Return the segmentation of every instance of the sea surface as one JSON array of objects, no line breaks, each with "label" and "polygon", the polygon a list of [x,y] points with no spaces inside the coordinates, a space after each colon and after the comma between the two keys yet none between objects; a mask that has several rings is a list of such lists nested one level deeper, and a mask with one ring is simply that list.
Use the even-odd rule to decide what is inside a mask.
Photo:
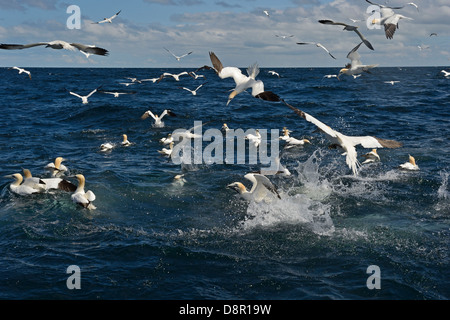
[{"label": "sea surface", "polygon": [[[244,92],[236,96],[227,107],[227,98],[234,84],[231,78],[222,80],[211,70],[197,71],[207,78],[181,77],[179,82],[167,77],[158,83],[146,82],[125,86],[126,77],[154,78],[166,71],[176,73],[195,69],[61,68],[29,68],[33,78],[6,68],[0,70],[0,300],[35,299],[289,300],[333,299],[445,300],[450,298],[450,202],[449,185],[450,163],[450,81],[439,72],[446,67],[380,67],[360,77],[323,78],[327,74],[337,74],[338,68],[273,68],[281,77],[272,76],[264,67],[257,78],[264,81],[266,90],[271,90],[294,106],[347,135],[370,135],[402,142],[404,147],[396,149],[377,149],[382,161],[364,165],[355,177],[338,150],[328,148],[328,142],[312,123],[307,122],[282,103],[259,100]],[[311,144],[288,149],[275,137],[262,142],[266,147],[278,143],[281,163],[291,172],[290,176],[268,176],[280,193],[281,199],[268,202],[247,202],[226,185],[239,181],[251,187],[244,174],[262,169],[262,163],[205,162],[177,164],[157,152],[164,147],[158,140],[177,129],[194,127],[194,121],[203,121],[203,130],[220,129],[225,122],[231,129],[280,131],[284,126],[292,131],[291,136],[310,139]],[[71,201],[71,193],[59,190],[28,196],[18,196],[9,190],[11,179],[3,177],[28,168],[35,177],[48,177],[45,166],[61,155],[69,171],[64,178],[76,183],[75,174],[82,173],[86,179],[86,189],[96,193],[95,210],[84,209]],[[165,109],[171,109],[177,117],[164,117],[164,127],[154,127],[150,118],[144,120],[140,117],[148,109],[159,115]],[[100,86],[103,91],[135,92],[117,97],[96,91],[85,105],[68,91],[85,95]],[[421,170],[413,172],[400,171],[397,166],[408,161],[408,154],[413,156]],[[99,146],[107,141],[116,145],[110,152],[102,152]],[[203,83],[196,96],[178,87],[194,88]],[[120,146],[123,133],[133,144],[128,147]],[[357,146],[359,161],[370,150]],[[208,148],[213,141],[202,141],[200,148]],[[225,146],[225,137],[214,141]],[[392,85],[384,82],[392,80],[400,81]],[[182,181],[173,178],[184,173]]]}]

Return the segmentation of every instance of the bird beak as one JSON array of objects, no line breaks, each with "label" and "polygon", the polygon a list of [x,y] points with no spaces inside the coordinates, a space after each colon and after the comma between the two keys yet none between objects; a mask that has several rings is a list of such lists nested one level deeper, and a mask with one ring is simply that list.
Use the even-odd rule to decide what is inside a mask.
[{"label": "bird beak", "polygon": [[237,91],[233,90],[230,95],[229,94],[228,100],[226,105],[228,106],[228,105],[231,101],[237,94]]},{"label": "bird beak", "polygon": [[12,175],[5,175],[4,178],[14,178],[14,176]]}]

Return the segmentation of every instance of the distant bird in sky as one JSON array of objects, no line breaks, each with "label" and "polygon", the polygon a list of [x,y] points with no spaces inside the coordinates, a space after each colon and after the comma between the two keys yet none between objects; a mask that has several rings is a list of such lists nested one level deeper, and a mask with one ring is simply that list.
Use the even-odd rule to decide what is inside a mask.
[{"label": "distant bird in sky", "polygon": [[22,68],[20,68],[16,66],[9,68],[10,69],[18,70],[19,74],[25,73],[28,74],[30,80],[32,78],[31,76],[31,72]]},{"label": "distant bird in sky", "polygon": [[96,93],[99,88],[95,88],[97,89],[92,90],[88,95],[82,96],[78,94],[71,91],[69,91],[70,94],[77,97],[81,99],[83,104],[88,104],[88,98],[92,96],[95,92]]},{"label": "distant bird in sky", "polygon": [[417,46],[421,51],[427,49],[431,48],[427,45],[419,45]]},{"label": "distant bird in sky", "polygon": [[363,21],[362,20],[349,18],[349,20],[350,20],[354,23],[359,22]]},{"label": "distant bird in sky", "polygon": [[293,35],[275,35],[275,37],[278,37],[284,39],[290,38],[295,36]]},{"label": "distant bird in sky", "polygon": [[177,116],[169,109],[165,109],[159,116],[154,114],[149,110],[144,113],[141,117],[142,120],[149,118],[147,117],[152,117],[154,121],[154,126],[157,127],[163,127],[164,125],[164,123],[162,121],[163,118],[167,115],[174,117]]},{"label": "distant bird in sky", "polygon": [[58,40],[47,42],[41,42],[22,45],[23,44],[0,44],[0,49],[11,50],[16,50],[25,49],[38,46],[45,46],[46,48],[59,49],[63,49],[72,51],[79,50],[86,53],[105,56],[108,55],[108,50],[98,47],[90,45],[86,45],[77,43],[69,43],[64,41]]},{"label": "distant bird in sky", "polygon": [[264,85],[262,81],[254,78],[259,74],[260,70],[257,64],[255,64],[247,68],[247,72],[248,76],[244,75],[239,68],[235,67],[223,67],[221,62],[213,52],[210,52],[210,58],[213,65],[218,75],[222,79],[232,77],[236,85],[234,89],[228,97],[227,106],[235,96],[245,91],[250,88],[253,89],[251,93],[253,97],[268,101],[280,101],[279,96],[270,91],[264,91]]},{"label": "distant bird in sky", "polygon": [[268,17],[270,17],[269,11],[267,10],[263,10],[263,13]]},{"label": "distant bird in sky", "polygon": [[369,70],[379,65],[377,64],[369,65],[365,65],[361,62],[359,53],[357,51],[362,43],[361,41],[356,47],[351,50],[347,56],[347,57],[351,62],[339,71],[339,73],[337,77],[339,79],[340,75],[342,74],[351,75],[355,75],[363,73],[361,72],[366,72],[370,73],[370,71]]},{"label": "distant bird in sky", "polygon": [[357,158],[357,152],[355,146],[360,145],[364,148],[398,148],[403,145],[399,142],[392,140],[381,139],[373,136],[347,136],[333,129],[312,116],[294,107],[282,100],[286,105],[298,115],[307,121],[317,126],[318,128],[326,137],[331,143],[330,148],[338,148],[345,152],[341,155],[346,155],[346,163],[352,171],[354,175],[357,175],[360,164]]},{"label": "distant bird in sky", "polygon": [[340,25],[344,26],[344,30],[350,31],[354,31],[360,38],[369,49],[374,50],[374,49],[370,42],[364,37],[360,31],[359,31],[357,26],[352,26],[345,23],[339,22],[335,22],[331,20],[319,20],[319,23],[323,24],[334,25]]},{"label": "distant bird in sky", "polygon": [[183,89],[187,91],[191,92],[191,94],[195,96],[196,94],[197,96],[197,91],[206,83],[204,83],[200,85],[194,90],[192,90],[186,87],[179,87],[177,88]]},{"label": "distant bird in sky", "polygon": [[382,5],[367,0],[365,1],[380,8],[380,19],[373,19],[372,24],[384,25],[385,33],[387,39],[393,39],[394,34],[397,28],[398,28],[398,24],[400,19],[406,19],[413,20],[413,19],[394,12],[393,9],[400,9],[404,7],[390,7]]},{"label": "distant bird in sky", "polygon": [[317,47],[319,47],[326,51],[333,59],[337,59],[329,52],[329,50],[321,44],[320,43],[310,42],[297,42],[298,45],[303,45],[312,44],[316,46]]},{"label": "distant bird in sky", "polygon": [[120,14],[121,10],[119,11],[115,14],[109,18],[104,18],[103,20],[96,22],[91,23],[93,24],[97,24],[108,23],[112,23],[112,20],[118,16]]},{"label": "distant bird in sky", "polygon": [[401,82],[399,81],[385,81],[383,82],[389,84],[394,85],[396,83]]},{"label": "distant bird in sky", "polygon": [[169,49],[165,48],[164,49],[168,52],[178,61],[179,61],[184,57],[189,55],[193,53],[193,51],[191,51],[187,53],[180,56],[178,56],[171,52]]},{"label": "distant bird in sky", "polygon": [[437,33],[434,33],[434,32],[430,34],[430,37],[434,35],[435,36],[437,36]]}]

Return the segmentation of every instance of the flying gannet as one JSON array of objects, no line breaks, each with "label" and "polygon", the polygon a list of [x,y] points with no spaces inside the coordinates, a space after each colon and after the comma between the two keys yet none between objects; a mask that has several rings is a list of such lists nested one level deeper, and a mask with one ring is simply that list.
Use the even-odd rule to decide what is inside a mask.
[{"label": "flying gannet", "polygon": [[435,36],[437,36],[437,33],[433,33],[435,32],[432,33],[429,35],[430,37],[434,35]]},{"label": "flying gannet", "polygon": [[162,155],[169,157],[172,155],[174,143],[173,141],[169,143],[169,149],[165,148],[160,149],[162,150],[157,150],[159,154],[160,153]]},{"label": "flying gannet", "polygon": [[252,186],[249,191],[241,182],[235,182],[228,185],[226,187],[234,190],[239,193],[241,197],[247,201],[251,201],[260,202],[262,201],[269,202],[275,197],[281,199],[280,195],[277,190],[277,189],[267,177],[263,175],[255,173],[248,173],[243,177],[252,182]]},{"label": "flying gannet", "polygon": [[201,78],[207,78],[203,75],[198,75],[193,71],[189,72],[188,74],[196,80],[196,79]]},{"label": "flying gannet", "polygon": [[23,185],[27,185],[39,190],[46,191],[53,189],[57,189],[70,192],[74,192],[77,188],[74,184],[67,180],[60,178],[41,178],[33,177],[29,169],[23,169],[24,176],[24,180]]},{"label": "flying gannet", "polygon": [[444,77],[450,77],[450,72],[444,71],[446,70],[441,70],[441,74],[442,72],[444,75]]},{"label": "flying gannet", "polygon": [[340,80],[339,78],[341,74],[351,75],[355,75],[360,74],[363,72],[371,73],[370,72],[369,70],[377,66],[378,66],[378,64],[368,65],[363,65],[360,59],[360,55],[357,51],[360,46],[363,42],[361,42],[354,48],[348,53],[347,57],[351,62],[339,71],[337,78]]},{"label": "flying gannet", "polygon": [[276,72],[272,70],[269,70],[268,73],[272,75],[277,76],[279,79],[280,77],[279,73]]},{"label": "flying gannet", "polygon": [[276,33],[275,37],[278,37],[284,39],[291,38],[295,36],[293,35],[277,35]]},{"label": "flying gannet", "polygon": [[118,98],[120,95],[135,94],[137,93],[135,91],[129,92],[114,92],[98,90],[99,93],[109,94],[115,96],[113,97]]},{"label": "flying gannet", "polygon": [[417,171],[419,170],[419,166],[416,164],[415,159],[413,156],[409,155],[409,161],[400,165],[399,166],[400,169],[406,170]]},{"label": "flying gannet", "polygon": [[194,90],[192,90],[186,87],[179,87],[177,88],[183,89],[190,92],[192,95],[196,96],[197,94],[197,90],[199,90],[206,82],[200,85]]},{"label": "flying gannet", "polygon": [[28,74],[30,80],[31,78],[32,80],[31,73],[31,72],[22,68],[16,67],[18,66],[15,66],[8,69],[13,69],[18,70],[19,75],[20,74],[24,73]]},{"label": "flying gannet", "polygon": [[118,16],[120,14],[121,10],[119,11],[115,14],[109,18],[104,18],[103,20],[96,22],[91,23],[93,24],[97,24],[108,23],[112,23],[112,20]]},{"label": "flying gannet", "polygon": [[352,171],[354,175],[357,175],[360,164],[357,158],[357,152],[355,146],[360,145],[364,148],[398,148],[402,146],[400,142],[378,138],[373,136],[347,136],[335,130],[308,114],[294,107],[282,100],[282,101],[298,115],[307,121],[317,126],[318,128],[326,137],[331,143],[330,148],[340,148],[344,153],[342,154],[346,156],[346,163]]},{"label": "flying gannet", "polygon": [[189,55],[193,53],[193,51],[191,51],[187,53],[180,56],[178,56],[172,53],[171,51],[166,48],[163,48],[168,52],[178,61],[179,61],[184,57]]},{"label": "flying gannet", "polygon": [[159,116],[154,114],[149,110],[144,113],[141,117],[142,120],[149,118],[147,117],[152,117],[154,120],[154,127],[163,127],[164,125],[164,123],[162,121],[163,118],[167,115],[174,117],[177,115],[170,110],[171,109],[165,109]]},{"label": "flying gannet", "polygon": [[92,96],[93,94],[97,92],[100,87],[98,88],[97,88],[90,92],[88,95],[82,96],[76,93],[69,91],[70,94],[77,97],[81,99],[83,104],[88,104],[88,98]]},{"label": "flying gannet", "polygon": [[370,163],[380,161],[380,158],[377,152],[377,149],[372,149],[371,151],[367,153],[362,155],[362,157],[364,157],[366,159],[362,164]]},{"label": "flying gannet", "polygon": [[19,195],[28,195],[41,192],[43,190],[33,188],[32,186],[23,184],[23,176],[19,173],[15,173],[15,174],[3,176],[6,178],[13,178],[15,181],[10,184],[9,187],[12,192]]},{"label": "flying gannet", "polygon": [[77,43],[69,43],[64,41],[58,40],[47,42],[41,42],[22,45],[23,44],[0,44],[0,49],[11,50],[25,49],[38,46],[45,46],[46,48],[59,49],[64,49],[72,51],[79,50],[87,53],[105,56],[108,55],[108,50],[99,47],[88,45],[81,44]]},{"label": "flying gannet", "polygon": [[333,59],[337,59],[329,52],[329,50],[321,44],[320,43],[310,42],[297,42],[298,45],[303,45],[312,44],[316,46],[317,47],[319,47],[326,51]]},{"label": "flying gannet", "polygon": [[166,72],[162,74],[160,78],[159,77],[158,82],[165,78],[165,77],[169,77],[170,76],[176,80],[176,81],[180,81],[180,77],[183,75],[189,75],[188,72],[184,71],[185,72],[182,72],[178,74],[174,74]]},{"label": "flying gannet", "polygon": [[72,201],[77,204],[85,208],[90,209],[96,209],[92,202],[96,199],[96,197],[94,193],[90,190],[89,189],[86,193],[84,189],[85,187],[85,178],[82,174],[78,174],[74,177],[76,177],[78,181],[78,185],[76,190],[75,191],[71,196]]},{"label": "flying gannet", "polygon": [[365,1],[380,8],[380,19],[373,19],[372,24],[384,25],[385,33],[387,39],[393,39],[394,34],[397,28],[398,28],[398,24],[400,19],[404,19],[413,20],[413,19],[394,12],[393,9],[400,9],[405,6],[399,7],[391,7],[379,4],[367,0]]},{"label": "flying gannet", "polygon": [[57,157],[54,162],[52,162],[48,163],[45,167],[45,169],[50,170],[52,174],[52,176],[58,176],[63,174],[68,171],[68,168],[64,165],[61,163],[66,160],[62,157]]},{"label": "flying gannet", "polygon": [[254,80],[259,73],[259,68],[257,64],[250,66],[247,70],[248,76],[243,75],[239,68],[235,67],[223,67],[221,62],[213,52],[210,52],[210,58],[216,72],[221,79],[232,77],[236,85],[234,89],[228,97],[227,106],[235,96],[244,91],[250,88],[253,89],[251,93],[253,97],[268,101],[280,101],[280,97],[272,92],[270,91],[264,91],[264,83],[260,80]]},{"label": "flying gannet", "polygon": [[270,17],[270,15],[268,11],[269,10],[263,10],[263,13],[268,17]]},{"label": "flying gannet", "polygon": [[285,139],[286,143],[285,149],[289,149],[294,147],[296,146],[300,146],[305,145],[305,143],[311,144],[311,142],[307,139],[298,139],[291,137],[289,137]]},{"label": "flying gannet", "polygon": [[327,75],[324,75],[323,78],[329,78],[327,79],[333,78],[337,78],[337,75],[331,74]]},{"label": "flying gannet", "polygon": [[364,37],[360,31],[359,31],[357,26],[353,26],[340,22],[335,22],[331,20],[319,20],[319,23],[333,25],[340,25],[344,26],[344,30],[350,31],[354,31],[360,38],[369,49],[374,50],[374,49],[370,42]]},{"label": "flying gannet", "polygon": [[157,78],[141,79],[141,82],[146,82],[150,81],[154,83],[157,82],[161,81],[163,77],[163,75],[161,75],[161,76]]},{"label": "flying gannet", "polygon": [[428,49],[431,47],[427,45],[419,45],[417,47],[422,51],[423,50]]}]

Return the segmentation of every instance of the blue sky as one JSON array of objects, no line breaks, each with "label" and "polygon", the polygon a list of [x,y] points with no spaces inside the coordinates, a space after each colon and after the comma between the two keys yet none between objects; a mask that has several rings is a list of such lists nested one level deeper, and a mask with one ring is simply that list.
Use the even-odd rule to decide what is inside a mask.
[{"label": "blue sky", "polygon": [[[412,0],[419,6],[419,10],[409,5],[396,11],[414,20],[400,20],[399,27],[392,40],[386,39],[383,29],[367,29],[366,22],[370,15],[366,11],[369,5],[365,0],[280,0],[276,1],[246,0],[131,0],[127,1],[109,0],[84,1],[34,0],[13,1],[9,0],[0,0],[0,43],[14,43],[21,44],[55,40],[92,44],[110,50],[108,57],[92,56],[88,59],[79,52],[63,51],[38,47],[22,50],[0,50],[0,66],[6,67],[14,65],[34,67],[197,67],[210,64],[208,52],[214,50],[225,65],[247,66],[255,62],[264,67],[341,67],[348,62],[346,55],[360,40],[354,32],[343,31],[341,26],[320,25],[316,20],[327,19],[358,25],[360,30],[374,47],[374,52],[363,47],[359,49],[363,63],[385,66],[446,66],[450,64],[450,0]],[[70,15],[66,11],[70,5],[78,5],[81,11],[81,29],[68,29],[66,23]],[[313,46],[300,46],[295,43],[304,41],[319,42],[328,48],[337,59],[333,61],[324,50]],[[163,46],[180,55],[189,51],[194,52],[178,62],[165,51]],[[92,24],[92,22],[111,16],[120,10],[120,15],[110,24]],[[390,0],[389,4],[397,6],[411,1]],[[284,39],[275,35],[293,35],[293,37]],[[420,51],[418,45],[429,47]],[[269,18],[262,10],[269,10]],[[430,38],[432,32],[439,34]],[[350,19],[362,20],[354,23]]]}]

